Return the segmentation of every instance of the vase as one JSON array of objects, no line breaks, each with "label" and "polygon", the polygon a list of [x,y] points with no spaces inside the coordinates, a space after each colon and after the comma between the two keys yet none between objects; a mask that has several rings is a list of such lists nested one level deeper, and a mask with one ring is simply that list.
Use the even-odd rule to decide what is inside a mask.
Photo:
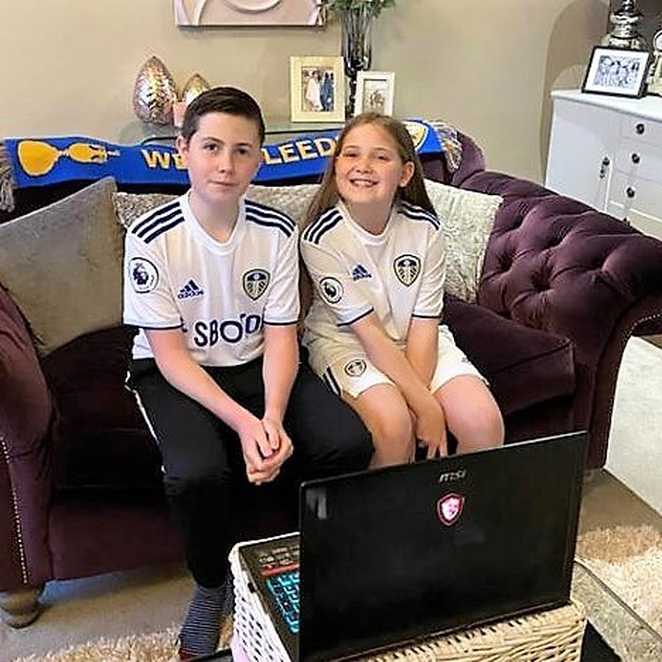
[{"label": "vase", "polygon": [[371,64],[372,52],[372,33],[373,15],[370,8],[362,7],[345,11],[341,16],[341,27],[342,53],[348,89],[346,111],[348,118],[354,114],[354,107],[358,72],[368,70]]}]

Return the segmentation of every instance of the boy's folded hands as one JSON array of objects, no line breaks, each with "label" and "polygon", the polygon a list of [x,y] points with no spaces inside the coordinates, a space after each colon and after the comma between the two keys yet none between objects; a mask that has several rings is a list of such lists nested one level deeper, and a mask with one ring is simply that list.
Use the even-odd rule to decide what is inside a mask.
[{"label": "boy's folded hands", "polygon": [[283,464],[293,453],[292,442],[283,427],[281,422],[273,419],[265,418],[261,420],[251,415],[237,431],[239,435],[244,459],[246,466],[246,472],[249,482],[259,485],[271,481],[277,477]]}]

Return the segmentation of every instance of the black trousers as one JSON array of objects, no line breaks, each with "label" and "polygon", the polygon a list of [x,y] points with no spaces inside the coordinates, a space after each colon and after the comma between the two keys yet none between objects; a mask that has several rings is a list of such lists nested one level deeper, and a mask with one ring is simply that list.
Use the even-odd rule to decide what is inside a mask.
[{"label": "black trousers", "polygon": [[[175,519],[184,537],[188,567],[197,583],[206,587],[215,587],[223,583],[227,572],[227,557],[241,527],[236,516],[252,504],[269,504],[286,499],[290,502],[273,507],[294,507],[293,501],[300,480],[328,476],[367,468],[373,449],[371,438],[360,418],[325,386],[305,363],[301,364],[293,387],[284,419],[284,426],[292,441],[295,453],[285,463],[275,482],[260,486],[252,486],[248,483],[238,435],[211,412],[170,385],[161,374],[153,359],[132,361],[129,385],[138,395],[144,414],[157,441],[163,461],[165,490]],[[226,393],[260,419],[264,412],[264,389],[261,358],[240,366],[203,368]],[[261,492],[254,502],[250,494]]]}]

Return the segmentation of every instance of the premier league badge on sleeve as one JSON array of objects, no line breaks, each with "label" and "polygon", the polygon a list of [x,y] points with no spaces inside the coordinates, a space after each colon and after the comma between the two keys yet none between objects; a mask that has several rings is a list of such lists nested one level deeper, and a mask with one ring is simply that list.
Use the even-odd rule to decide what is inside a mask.
[{"label": "premier league badge on sleeve", "polygon": [[402,284],[408,287],[412,285],[415,282],[419,275],[421,270],[421,261],[417,256],[409,254],[404,254],[395,259],[393,263],[395,275]]},{"label": "premier league badge on sleeve", "polygon": [[319,282],[319,291],[323,298],[330,304],[336,304],[341,300],[344,292],[342,284],[336,278],[330,277],[324,277]]},{"label": "premier league badge on sleeve", "polygon": [[136,293],[147,293],[153,290],[158,283],[159,279],[158,271],[154,264],[146,258],[137,257],[131,259],[128,266],[128,275],[133,288]]},{"label": "premier league badge on sleeve", "polygon": [[245,292],[254,302],[261,297],[264,293],[266,291],[270,281],[270,275],[266,270],[260,269],[253,269],[244,273],[242,285]]}]

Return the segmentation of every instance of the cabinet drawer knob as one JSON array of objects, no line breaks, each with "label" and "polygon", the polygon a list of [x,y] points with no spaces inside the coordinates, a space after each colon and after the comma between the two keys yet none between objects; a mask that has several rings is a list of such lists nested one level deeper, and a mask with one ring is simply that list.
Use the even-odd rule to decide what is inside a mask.
[{"label": "cabinet drawer knob", "polygon": [[626,190],[626,194],[628,198],[634,198],[636,193],[636,190],[632,187],[628,187]]},{"label": "cabinet drawer knob", "polygon": [[610,160],[609,158],[605,156],[602,161],[599,173],[599,177],[600,179],[604,179],[607,173],[607,170],[610,165]]},{"label": "cabinet drawer knob", "polygon": [[639,163],[641,159],[639,154],[635,153],[634,152],[631,156],[632,161],[634,164],[638,164]]},{"label": "cabinet drawer knob", "polygon": [[644,133],[645,131],[645,125],[642,123],[637,123],[635,127],[635,130],[638,135],[640,135]]}]

